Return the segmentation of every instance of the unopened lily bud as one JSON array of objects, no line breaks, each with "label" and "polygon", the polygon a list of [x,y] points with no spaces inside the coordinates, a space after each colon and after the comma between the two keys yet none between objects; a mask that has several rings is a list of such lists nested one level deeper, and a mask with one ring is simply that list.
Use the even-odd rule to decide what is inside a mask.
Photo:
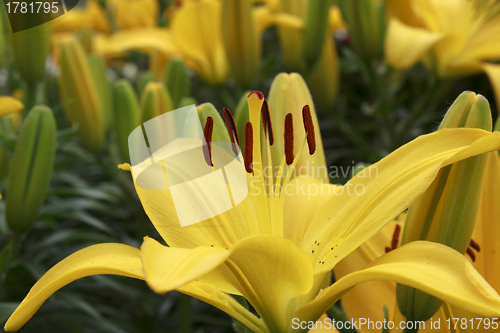
[{"label": "unopened lily bud", "polygon": [[24,232],[30,229],[38,214],[39,209],[44,201],[51,177],[56,147],[56,123],[51,110],[44,106],[36,106],[30,112],[23,123],[15,150],[11,168],[8,179],[5,209],[6,217],[9,228],[15,231]]},{"label": "unopened lily bud", "polygon": [[284,125],[283,120],[288,113],[293,114],[294,142],[294,154],[296,155],[304,140],[306,133],[302,121],[302,110],[305,105],[309,106],[315,131],[315,140],[317,148],[312,156],[304,153],[300,156],[295,168],[299,174],[304,174],[318,178],[327,183],[329,183],[328,171],[326,165],[322,142],[317,118],[312,98],[306,83],[300,75],[296,73],[287,74],[281,73],[275,77],[270,90],[268,102],[276,142],[271,148],[272,165],[279,166],[284,152]]},{"label": "unopened lily bud", "polygon": [[223,41],[226,53],[230,66],[230,73],[239,83],[245,86],[250,86],[259,72],[261,53],[260,37],[257,30],[252,13],[252,2],[249,0],[222,0],[222,33]]},{"label": "unopened lily bud", "polygon": [[343,16],[348,26],[349,33],[351,37],[350,42],[355,52],[362,57],[366,59],[373,58],[381,58],[383,53],[383,47],[386,28],[385,8],[382,0],[339,0],[338,3]]},{"label": "unopened lily bud", "polygon": [[163,81],[166,87],[172,98],[173,106],[178,109],[181,99],[190,95],[190,84],[189,75],[186,67],[183,60],[177,58],[173,58],[169,60],[167,65]]},{"label": "unopened lily bud", "polygon": [[155,81],[155,77],[154,76],[150,71],[148,71],[140,73],[137,79],[137,87],[139,95],[140,96],[142,96],[142,94],[145,88],[149,82],[153,82]]},{"label": "unopened lily bud", "polygon": [[51,21],[29,29],[20,31],[12,34],[12,47],[14,54],[14,58],[17,68],[23,79],[30,83],[35,83],[43,79],[45,72],[45,63],[50,47],[52,27]]},{"label": "unopened lily bud", "polygon": [[180,108],[191,105],[195,105],[198,104],[198,103],[195,98],[191,97],[183,97],[179,102],[177,108]]},{"label": "unopened lily bud", "polygon": [[319,59],[324,45],[325,36],[328,29],[328,22],[330,2],[329,0],[318,0],[316,1],[309,1],[307,8],[303,37],[303,42],[302,47],[304,59],[309,69],[312,68]]},{"label": "unopened lily bud", "polygon": [[129,161],[129,155],[128,138],[131,132],[136,128],[141,125],[141,116],[139,104],[133,88],[128,80],[119,80],[114,83],[114,121],[117,144],[122,157],[128,161]]},{"label": "unopened lily bud", "polygon": [[[486,164],[487,155],[483,154],[466,159],[441,169],[435,180],[419,200],[410,207],[406,221],[402,240],[402,244],[418,240],[425,240],[440,243],[448,246],[463,254],[467,251],[472,235],[478,210]],[[488,131],[492,131],[492,118],[488,101],[483,96],[470,92],[464,92],[456,100],[448,111],[439,129],[463,127],[468,128],[479,128]],[[397,289],[397,299],[400,312],[410,321],[429,320],[444,302],[419,290],[398,284]]]},{"label": "unopened lily bud", "polygon": [[61,43],[60,58],[61,72],[59,76],[59,86],[62,103],[64,107],[65,114],[69,122],[78,124],[78,134],[82,141],[83,146],[91,151],[99,151],[103,147],[105,139],[105,122],[103,112],[103,103],[99,91],[98,78],[94,77],[87,57],[80,43],[73,37],[67,37]]},{"label": "unopened lily bud", "polygon": [[203,129],[204,128],[208,117],[210,117],[213,119],[213,123],[212,142],[231,142],[224,121],[219,113],[215,107],[210,103],[205,103],[197,106],[198,115]]},{"label": "unopened lily bud", "polygon": [[170,96],[164,85],[160,83],[154,82],[149,82],[145,88],[142,94],[141,99],[141,106],[142,122],[145,122],[151,119],[169,111],[173,110],[173,104]]},{"label": "unopened lily bud", "polygon": [[106,73],[106,67],[103,58],[94,54],[88,56],[89,65],[91,72],[96,84],[98,93],[100,98],[102,107],[103,115],[104,126],[106,130],[110,127],[113,121],[113,108],[112,103],[113,103],[110,84],[107,78]]},{"label": "unopened lily bud", "polygon": [[[234,119],[237,130],[238,133],[242,133],[239,135],[243,135],[244,131],[245,125],[249,120],[249,109],[247,100],[247,96],[252,92],[250,91],[245,91],[241,97],[234,112]],[[243,152],[244,144],[244,140],[240,140],[240,148]]]},{"label": "unopened lily bud", "polygon": [[500,117],[499,117],[496,122],[495,124],[494,131],[500,131]]},{"label": "unopened lily bud", "polygon": [[[283,54],[284,61],[288,71],[302,71],[304,66],[303,59],[302,45],[303,39],[303,30],[281,25],[277,26],[281,50]],[[307,9],[307,2],[304,0],[280,0],[281,10],[284,13],[290,14],[301,19],[305,16]]]},{"label": "unopened lily bud", "polygon": [[320,105],[326,108],[333,108],[338,92],[340,77],[340,72],[336,48],[332,38],[328,37],[325,40],[325,44],[320,58],[317,65],[312,72],[308,80],[309,86],[313,95]]}]

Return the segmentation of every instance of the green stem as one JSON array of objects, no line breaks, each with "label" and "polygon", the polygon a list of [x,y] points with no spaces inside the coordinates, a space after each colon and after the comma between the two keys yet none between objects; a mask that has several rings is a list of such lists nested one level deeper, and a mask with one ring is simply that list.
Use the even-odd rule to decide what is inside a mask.
[{"label": "green stem", "polygon": [[183,294],[181,295],[180,304],[180,309],[181,313],[180,316],[181,328],[180,332],[183,333],[191,333],[192,331],[191,309],[190,303],[191,297],[187,295]]},{"label": "green stem", "polygon": [[38,101],[37,98],[39,90],[40,84],[41,83],[35,82],[26,82],[25,88],[23,92],[23,99],[24,109],[22,110],[22,114],[23,118],[25,118],[30,110],[36,105]]}]

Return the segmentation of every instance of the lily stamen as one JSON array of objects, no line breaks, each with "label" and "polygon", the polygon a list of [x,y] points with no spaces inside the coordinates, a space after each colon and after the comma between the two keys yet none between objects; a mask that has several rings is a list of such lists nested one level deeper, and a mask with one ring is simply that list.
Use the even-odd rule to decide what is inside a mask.
[{"label": "lily stamen", "polygon": [[271,120],[268,103],[266,99],[264,99],[261,110],[262,122],[265,136],[268,138],[271,147],[274,143],[274,137]]},{"label": "lily stamen", "polygon": [[212,117],[207,117],[207,120],[203,130],[206,143],[206,145],[203,145],[203,149],[205,160],[209,166],[213,167],[214,166],[212,158],[211,146],[213,130],[213,126],[214,122]]},{"label": "lily stamen", "polygon": [[253,165],[252,167],[253,161],[253,127],[251,122],[247,122],[245,125],[244,142],[244,155],[243,153],[244,161],[245,168],[248,174],[253,172]]},{"label": "lily stamen", "polygon": [[470,257],[473,262],[475,262],[476,258],[475,254],[470,247],[468,247],[466,252]]},{"label": "lily stamen", "polygon": [[291,165],[293,163],[294,159],[294,154],[293,150],[294,146],[293,120],[293,115],[290,113],[288,113],[285,118],[284,135],[284,148],[286,160],[287,165]]},{"label": "lily stamen", "polygon": [[315,153],[316,149],[315,132],[312,118],[309,105],[305,105],[302,110],[303,122],[307,137],[307,141],[309,149],[309,154],[312,155]]},{"label": "lily stamen", "polygon": [[469,246],[473,249],[477,251],[478,252],[480,252],[480,245],[472,239],[471,238]]},{"label": "lily stamen", "polygon": [[[239,137],[233,116],[230,110],[229,109],[224,107],[222,110],[222,112],[231,142],[233,144],[235,144],[235,140],[238,147],[240,144]],[[237,150],[233,145],[233,150],[235,154],[237,154]]]},{"label": "lily stamen", "polygon": [[385,252],[387,253],[391,251],[396,249],[398,246],[400,236],[401,232],[401,227],[398,223],[395,227],[391,241],[391,243],[390,247],[385,247]]}]

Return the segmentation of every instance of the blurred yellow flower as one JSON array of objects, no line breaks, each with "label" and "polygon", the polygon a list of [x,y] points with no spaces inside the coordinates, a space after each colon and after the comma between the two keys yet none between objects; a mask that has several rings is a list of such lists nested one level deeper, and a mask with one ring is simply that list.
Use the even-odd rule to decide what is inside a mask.
[{"label": "blurred yellow flower", "polygon": [[494,85],[497,101],[500,101],[500,84],[496,83],[500,76],[500,67],[487,62],[500,60],[500,45],[497,40],[500,35],[500,5],[497,1],[487,0],[386,0],[389,21],[385,43],[385,52],[387,60],[394,67],[400,69],[406,69],[421,61],[429,68],[442,77],[469,75],[485,71]]},{"label": "blurred yellow flower", "polygon": [[88,0],[83,8],[78,7],[73,9],[66,14],[54,19],[54,32],[72,32],[85,29],[89,29],[105,33],[110,32],[110,28],[106,13],[96,0]]},{"label": "blurred yellow flower", "polygon": [[111,13],[117,29],[124,29],[144,27],[152,27],[157,25],[159,8],[159,4],[157,0],[106,0],[106,6]]}]

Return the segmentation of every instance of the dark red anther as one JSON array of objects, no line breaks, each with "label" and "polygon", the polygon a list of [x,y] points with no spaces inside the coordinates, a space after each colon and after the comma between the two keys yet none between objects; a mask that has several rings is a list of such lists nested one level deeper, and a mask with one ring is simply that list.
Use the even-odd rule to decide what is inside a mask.
[{"label": "dark red anther", "polygon": [[212,155],[211,148],[212,137],[213,131],[213,118],[211,117],[207,117],[207,120],[203,130],[206,143],[207,144],[203,145],[203,149],[205,160],[209,166],[213,167]]},{"label": "dark red anther", "polygon": [[269,141],[269,144],[272,146],[274,142],[274,136],[272,126],[268,103],[266,99],[264,99],[261,110],[261,115],[264,132]]},{"label": "dark red anther", "polygon": [[286,161],[287,165],[291,165],[293,163],[294,159],[294,144],[293,121],[293,115],[290,113],[288,113],[285,118],[284,139],[284,148]]},{"label": "dark red anther", "polygon": [[223,108],[222,111],[223,115],[231,142],[234,145],[232,146],[234,154],[238,154],[238,152],[235,146],[234,147],[235,142],[235,140],[238,146],[240,145],[239,138],[237,130],[233,116],[230,110],[226,108]]},{"label": "dark red anther", "polygon": [[303,122],[307,137],[307,141],[309,150],[309,154],[312,155],[315,153],[316,147],[315,136],[315,132],[312,118],[309,105],[305,105],[302,110],[302,112]]},{"label": "dark red anther", "polygon": [[253,165],[252,167],[253,161],[253,127],[251,122],[247,122],[245,125],[244,142],[244,153],[243,155],[245,168],[248,173],[252,173],[253,169]]}]

